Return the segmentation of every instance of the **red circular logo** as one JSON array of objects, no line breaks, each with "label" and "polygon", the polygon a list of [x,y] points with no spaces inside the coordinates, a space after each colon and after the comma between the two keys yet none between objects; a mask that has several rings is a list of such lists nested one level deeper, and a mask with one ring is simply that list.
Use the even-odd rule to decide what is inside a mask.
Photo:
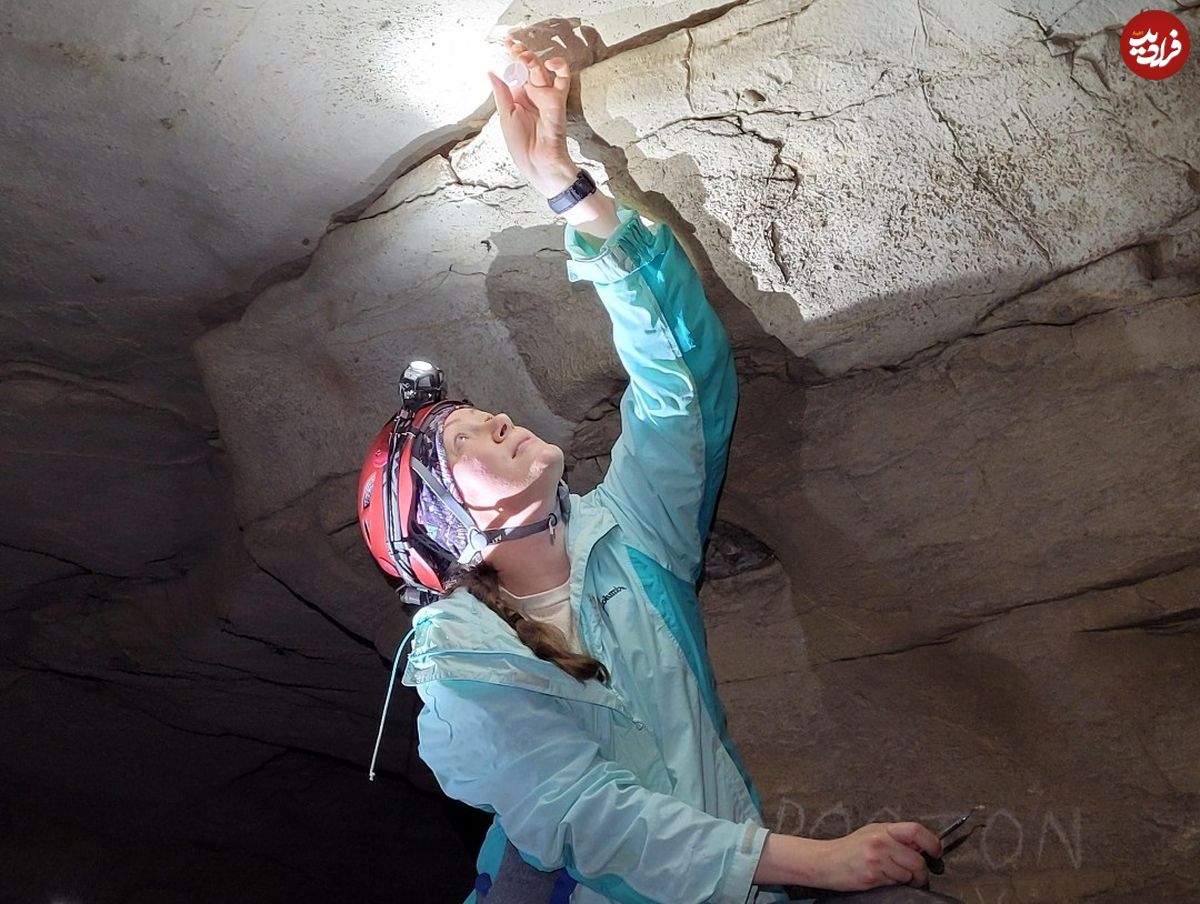
[{"label": "red circular logo", "polygon": [[1125,27],[1121,36],[1121,53],[1128,67],[1136,74],[1150,80],[1160,80],[1172,76],[1182,68],[1190,52],[1190,39],[1187,29],[1179,18],[1165,11],[1149,10],[1134,16]]}]

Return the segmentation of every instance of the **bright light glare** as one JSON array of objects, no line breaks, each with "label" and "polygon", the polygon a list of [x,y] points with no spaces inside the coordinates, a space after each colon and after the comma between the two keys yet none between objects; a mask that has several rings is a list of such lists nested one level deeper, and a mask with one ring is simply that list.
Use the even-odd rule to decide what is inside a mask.
[{"label": "bright light glare", "polygon": [[426,112],[442,118],[457,119],[476,109],[489,99],[492,89],[487,74],[490,70],[501,77],[510,60],[503,46],[503,39],[508,29],[495,29],[488,34],[471,33],[458,27],[451,31],[435,33],[430,40],[399,41],[382,52],[381,71],[396,95],[419,102]]}]

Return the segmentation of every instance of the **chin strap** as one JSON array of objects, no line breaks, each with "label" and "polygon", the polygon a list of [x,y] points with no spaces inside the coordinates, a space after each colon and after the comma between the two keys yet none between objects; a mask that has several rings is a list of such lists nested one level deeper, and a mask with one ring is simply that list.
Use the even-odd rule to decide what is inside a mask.
[{"label": "chin strap", "polygon": [[532,524],[515,527],[483,530],[478,527],[463,507],[429,470],[423,463],[413,458],[410,465],[424,483],[451,512],[467,530],[467,546],[457,558],[458,564],[469,568],[482,559],[483,551],[488,547],[509,540],[516,540],[548,530],[553,541],[557,524],[569,517],[570,501],[565,481],[559,481],[555,509],[545,518]]}]

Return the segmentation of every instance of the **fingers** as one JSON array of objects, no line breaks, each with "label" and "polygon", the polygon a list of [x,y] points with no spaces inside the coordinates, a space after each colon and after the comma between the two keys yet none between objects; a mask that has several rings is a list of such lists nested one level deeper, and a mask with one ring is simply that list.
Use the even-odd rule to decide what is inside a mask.
[{"label": "fingers", "polygon": [[942,853],[942,843],[932,831],[917,822],[885,823],[887,830],[892,837],[912,847],[921,849],[935,857],[940,857]]},{"label": "fingers", "polygon": [[557,90],[565,91],[569,90],[571,75],[570,68],[565,58],[561,57],[554,57],[546,62],[546,67],[554,73],[553,87]]},{"label": "fingers", "polygon": [[891,850],[892,867],[885,869],[885,873],[895,881],[917,887],[924,887],[928,882],[928,866],[920,851],[924,850],[934,857],[941,855],[941,842],[933,832],[916,822],[884,824],[886,831],[898,843]]},{"label": "fingers", "polygon": [[[927,881],[927,868],[923,859],[915,850],[901,844],[892,849],[891,856],[895,869],[885,871],[898,882],[919,886],[924,885]],[[894,872],[898,877],[893,876]]]},{"label": "fingers", "polygon": [[549,83],[549,77],[540,59],[519,39],[509,34],[505,39],[505,47],[511,58],[520,63],[527,69],[529,76],[529,83],[536,87],[546,87]]},{"label": "fingers", "polygon": [[529,73],[529,82],[535,87],[550,87],[552,77],[542,60],[531,51],[525,50],[518,55],[519,61],[525,66]]},{"label": "fingers", "polygon": [[569,88],[571,76],[570,68],[565,58],[557,56],[545,61],[531,50],[519,39],[510,35],[505,37],[505,47],[510,56],[525,66],[529,73],[529,83],[535,87],[551,87],[565,93]]},{"label": "fingers", "polygon": [[491,82],[497,109],[500,114],[505,117],[510,115],[514,106],[514,102],[509,86],[493,73],[489,71],[488,75]]},{"label": "fingers", "polygon": [[881,868],[880,871],[888,880],[895,884],[909,884],[913,878],[913,874],[908,870],[893,863],[889,863]]}]

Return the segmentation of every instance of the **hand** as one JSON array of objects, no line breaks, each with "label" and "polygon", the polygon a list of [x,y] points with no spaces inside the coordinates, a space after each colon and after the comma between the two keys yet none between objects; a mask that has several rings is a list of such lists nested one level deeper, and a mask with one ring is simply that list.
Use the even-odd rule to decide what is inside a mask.
[{"label": "hand", "polygon": [[905,884],[920,888],[928,884],[928,873],[922,850],[934,857],[942,856],[942,843],[932,831],[916,822],[870,823],[843,837],[827,841],[814,886],[839,891],[862,891],[882,885]]},{"label": "hand", "polygon": [[503,135],[514,164],[534,188],[549,198],[566,189],[575,179],[579,168],[571,161],[566,142],[566,102],[572,76],[567,61],[560,55],[544,62],[511,35],[505,39],[506,50],[511,58],[525,66],[530,76],[525,83],[511,90],[506,83],[493,73],[489,73]]}]

